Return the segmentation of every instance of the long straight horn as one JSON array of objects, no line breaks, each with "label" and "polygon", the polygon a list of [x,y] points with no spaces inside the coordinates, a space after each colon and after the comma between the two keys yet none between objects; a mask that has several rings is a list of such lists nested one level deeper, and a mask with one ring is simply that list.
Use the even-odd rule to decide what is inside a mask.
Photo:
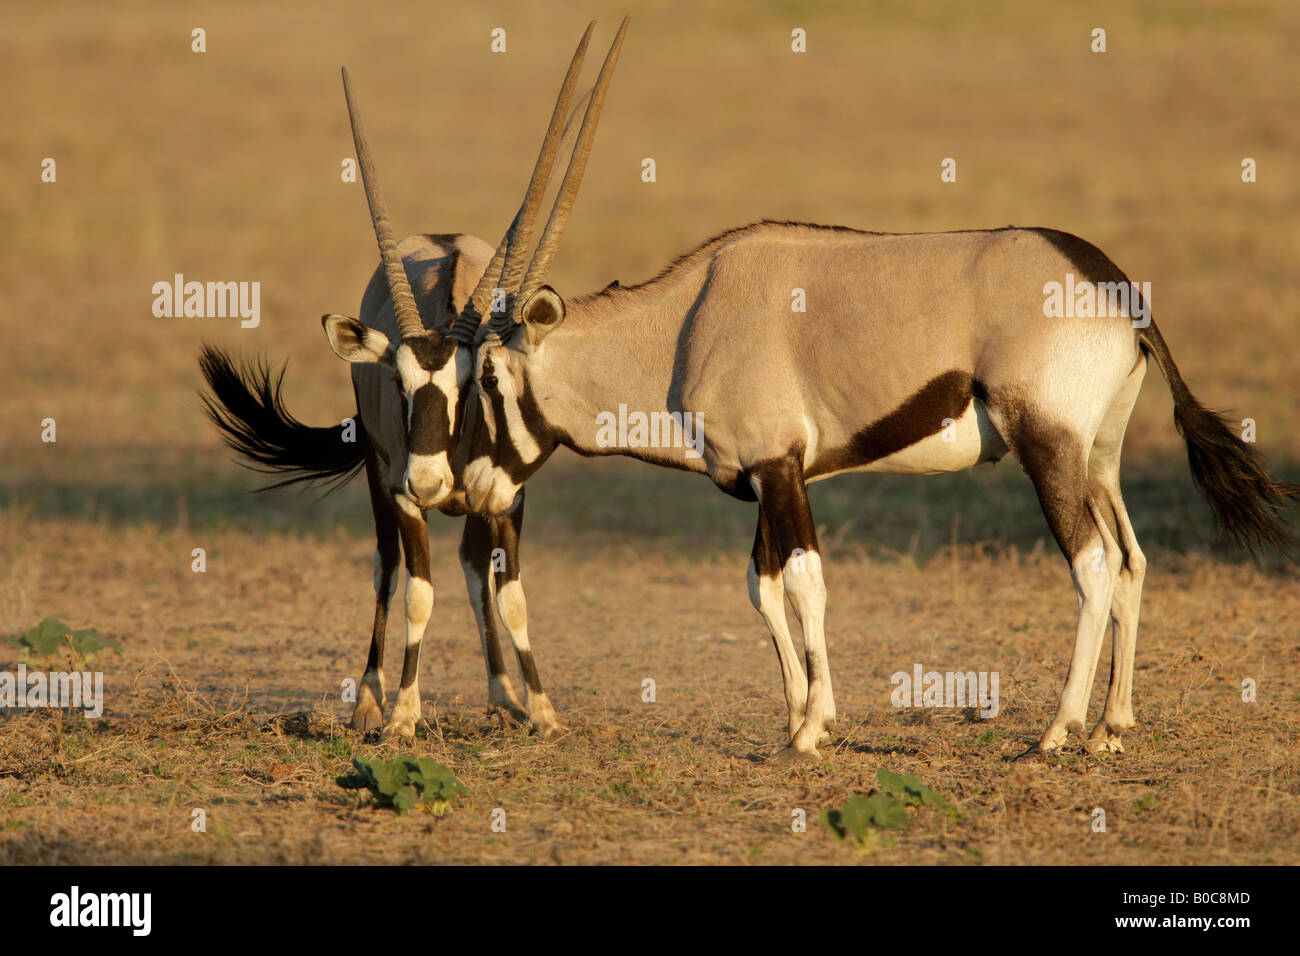
[{"label": "long straight horn", "polygon": [[[519,224],[525,211],[525,204],[521,204],[509,229],[499,244],[480,282],[486,281],[489,276],[496,277],[496,281],[488,286],[489,289],[508,288],[503,281],[504,264],[511,237],[517,234]],[[481,324],[482,315],[468,308],[456,319],[451,328],[451,335],[467,346],[473,344]],[[582,95],[574,106],[563,129],[557,154],[563,154],[569,147],[578,114],[588,103],[594,91],[592,86]],[[510,312],[508,307],[503,312]]]},{"label": "long straight horn", "polygon": [[[555,255],[579,189],[592,146],[596,129],[605,98],[621,49],[630,18],[625,16],[604,62],[585,114],[578,140],[537,249],[515,300],[514,313],[518,312],[531,294],[539,287]],[[501,334],[517,319],[517,315],[509,315],[504,321],[496,322],[494,330]]]},{"label": "long straight horn", "polygon": [[[487,267],[461,313],[454,319],[449,333],[461,343],[467,345],[472,344],[481,321],[482,316],[481,309],[485,308],[493,290],[500,286],[500,279],[511,238],[514,234],[524,210],[521,206],[509,228],[499,243]],[[480,289],[485,289],[486,293],[480,293]]]},{"label": "long straight horn", "polygon": [[345,66],[341,72],[353,138],[374,229],[394,308],[397,323],[403,338],[420,335],[425,330],[391,229],[388,211],[378,180],[358,109],[355,103],[348,70]]},{"label": "long straight horn", "polygon": [[452,333],[459,341],[468,343],[472,340],[490,301],[494,289],[500,287],[508,292],[518,287],[537,214],[542,202],[559,149],[566,118],[595,22],[588,25],[574,54],[560,91],[522,204],[470,298],[465,309],[453,324]]}]

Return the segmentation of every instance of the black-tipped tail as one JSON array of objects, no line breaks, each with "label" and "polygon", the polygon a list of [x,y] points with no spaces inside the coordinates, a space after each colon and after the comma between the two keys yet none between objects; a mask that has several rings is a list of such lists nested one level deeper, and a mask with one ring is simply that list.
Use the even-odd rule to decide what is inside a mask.
[{"label": "black-tipped tail", "polygon": [[227,444],[250,462],[249,468],[268,474],[286,476],[264,487],[275,488],[299,482],[325,481],[339,486],[352,478],[364,464],[368,439],[358,417],[355,421],[355,434],[345,434],[345,425],[321,428],[304,425],[293,417],[284,406],[281,395],[284,366],[275,377],[264,362],[237,363],[223,350],[204,344],[198,362],[211,393],[200,393],[209,419],[220,429]]},{"label": "black-tipped tail", "polygon": [[1272,480],[1265,471],[1255,448],[1238,437],[1229,418],[1200,404],[1187,387],[1156,325],[1152,322],[1138,333],[1140,345],[1156,362],[1168,384],[1174,400],[1174,424],[1186,443],[1190,469],[1194,480],[1211,505],[1220,534],[1224,534],[1255,554],[1262,548],[1273,548],[1294,561],[1295,542],[1283,515],[1286,508],[1300,497],[1300,485]]}]

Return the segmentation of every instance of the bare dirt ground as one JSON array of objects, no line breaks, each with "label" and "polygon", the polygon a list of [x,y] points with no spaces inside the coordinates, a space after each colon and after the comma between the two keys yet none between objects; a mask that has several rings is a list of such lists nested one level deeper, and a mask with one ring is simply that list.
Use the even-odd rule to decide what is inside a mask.
[{"label": "bare dirt ground", "polygon": [[[0,710],[0,862],[1253,864],[1300,862],[1300,583],[1295,566],[1220,551],[1184,465],[1163,382],[1149,375],[1126,442],[1125,496],[1149,560],[1134,690],[1138,723],[1121,755],[1015,760],[1051,721],[1072,644],[1077,600],[1027,481],[1011,461],[970,474],[929,478],[844,477],[814,488],[830,594],[827,626],[840,725],[823,764],[789,770],[765,762],[785,742],[779,669],[743,580],[754,513],[698,480],[633,463],[557,457],[530,486],[522,555],[532,638],[545,684],[570,734],[547,745],[487,714],[483,664],[455,553],[460,522],[433,518],[435,607],[420,669],[426,720],[411,751],[382,747],[347,730],[342,681],[360,676],[372,610],[369,511],[360,482],[314,505],[312,493],[248,494],[257,481],[230,462],[198,410],[196,352],[201,340],[290,362],[286,402],[304,421],[329,424],[352,412],[346,369],[328,350],[316,316],[354,307],[375,259],[359,188],[339,183],[339,159],[351,153],[336,66],[351,66],[400,230],[462,230],[494,240],[508,218],[567,53],[589,15],[609,29],[626,6],[599,2],[545,15],[522,3],[469,12],[411,2],[386,22],[336,2],[310,18],[280,3],[221,14],[157,7],[28,9],[0,39],[0,95],[12,134],[1,142],[0,224],[13,239],[0,261],[6,347],[0,355],[0,636],[17,635],[50,616],[113,638],[123,653],[105,658],[106,715]],[[1156,318],[1197,397],[1257,422],[1260,447],[1278,476],[1300,478],[1296,366],[1300,191],[1286,169],[1300,146],[1294,115],[1296,12],[1284,3],[1113,4],[1088,13],[1109,30],[1110,53],[1088,53],[1089,20],[1059,7],[988,4],[977,23],[960,6],[918,13],[905,4],[694,8],[632,3],[633,29],[553,283],[565,294],[643,277],[715,231],[766,215],[903,231],[1023,224],[1059,226],[1095,241],[1134,277],[1153,281]],[[434,755],[470,789],[445,817],[385,812],[333,782],[355,756]],[[925,811],[867,853],[832,839],[816,817],[875,786],[878,769],[910,773],[946,794],[960,818]],[[263,282],[262,324],[153,318],[151,284],[174,275]],[[962,710],[892,708],[890,674],[925,669],[1000,672],[1001,713],[987,721]],[[491,60],[487,33],[506,24],[512,52]],[[401,636],[389,632],[389,687],[396,687]],[[939,159],[958,157],[959,183],[939,184]],[[788,53],[791,27],[809,30],[805,59]],[[188,51],[193,26],[208,27],[208,54]],[[1241,157],[1258,158],[1259,182],[1240,182]],[[43,156],[58,158],[58,183],[39,182]],[[642,157],[658,159],[659,182],[640,182]],[[1092,719],[1104,699],[1107,652],[1093,693]],[[15,668],[18,650],[0,641],[0,668]],[[39,441],[44,418],[58,420],[57,443]],[[193,809],[206,811],[207,833],[191,831]]]}]

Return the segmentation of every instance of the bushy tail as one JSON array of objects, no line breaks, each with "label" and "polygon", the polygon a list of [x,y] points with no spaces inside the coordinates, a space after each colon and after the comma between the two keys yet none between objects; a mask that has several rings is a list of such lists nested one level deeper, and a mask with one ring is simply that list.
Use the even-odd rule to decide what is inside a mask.
[{"label": "bushy tail", "polygon": [[1253,553],[1270,546],[1294,561],[1294,540],[1282,514],[1300,495],[1300,485],[1272,480],[1265,471],[1256,450],[1235,435],[1232,423],[1224,415],[1201,406],[1187,387],[1156,325],[1152,322],[1137,333],[1142,348],[1155,360],[1170,388],[1174,404],[1174,423],[1186,443],[1190,469],[1194,480],[1211,505],[1219,531]]},{"label": "bushy tail", "polygon": [[198,362],[211,393],[200,393],[209,419],[220,429],[227,444],[250,462],[250,469],[273,475],[286,475],[263,490],[301,482],[330,481],[338,487],[351,479],[364,464],[368,441],[359,418],[355,420],[355,441],[344,441],[344,425],[322,428],[304,425],[287,412],[281,397],[284,366],[275,378],[264,362],[237,363],[223,350],[204,344]]}]

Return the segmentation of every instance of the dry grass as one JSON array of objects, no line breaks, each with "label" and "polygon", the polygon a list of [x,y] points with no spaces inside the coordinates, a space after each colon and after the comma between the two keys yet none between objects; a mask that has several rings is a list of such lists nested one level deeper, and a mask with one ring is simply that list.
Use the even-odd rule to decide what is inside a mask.
[{"label": "dry grass", "polygon": [[[742,584],[753,514],[695,479],[628,463],[556,459],[532,487],[524,549],[532,634],[546,685],[573,733],[548,747],[483,715],[483,664],[454,558],[457,524],[434,521],[436,609],[422,667],[428,723],[414,748],[452,765],[472,791],[445,819],[380,813],[332,783],[352,757],[377,750],[340,727],[339,684],[360,671],[371,610],[368,513],[359,485],[308,509],[309,496],[247,496],[252,481],[226,460],[193,397],[200,340],[292,360],[286,398],[302,418],[324,424],[352,412],[346,371],[327,349],[315,317],[354,306],[375,259],[359,189],[338,182],[339,159],[351,152],[336,66],[352,67],[398,227],[498,236],[525,178],[563,60],[588,15],[635,17],[583,193],[553,277],[562,293],[641,278],[715,231],[766,215],[903,231],[1023,224],[1061,227],[1094,240],[1136,279],[1153,282],[1156,317],[1197,397],[1257,420],[1260,445],[1278,473],[1296,478],[1300,193],[1288,164],[1300,148],[1292,107],[1299,21],[1293,4],[1172,2],[1030,9],[1013,2],[914,10],[910,4],[675,5],[596,1],[558,13],[521,3],[443,9],[424,2],[386,5],[388,20],[331,2],[308,18],[287,2],[198,12],[161,4],[29,6],[0,38],[0,103],[8,120],[0,226],[14,239],[0,262],[7,341],[0,376],[0,634],[16,634],[49,615],[117,637],[126,651],[108,664],[109,710],[99,721],[27,711],[0,718],[0,861],[156,861],[1286,863],[1299,861],[1300,592],[1294,567],[1248,565],[1210,548],[1206,512],[1187,479],[1163,384],[1152,374],[1128,434],[1125,492],[1150,561],[1138,655],[1136,728],[1122,757],[1011,762],[1049,722],[1073,636],[1074,597],[1026,482],[1013,466],[928,480],[845,478],[815,488],[814,507],[830,551],[828,627],[842,731],[826,764],[789,773],[761,762],[781,744],[779,670]],[[821,831],[815,814],[871,787],[879,767],[914,773],[959,805],[958,822],[921,814],[897,841],[862,858]],[[900,712],[889,707],[889,674],[918,662],[938,669],[999,670],[1004,711],[990,723],[950,711]],[[152,318],[151,284],[173,275],[262,281],[263,324]],[[509,28],[509,55],[488,53],[489,28]],[[1092,26],[1109,28],[1109,54],[1086,52]],[[810,54],[787,53],[794,25],[808,29]],[[937,164],[958,157],[959,184],[942,186]],[[42,156],[58,158],[58,184],[38,182]],[[209,53],[189,53],[189,30],[207,27]],[[1241,157],[1259,160],[1260,182],[1239,182]],[[657,158],[659,182],[639,182],[641,157]],[[39,443],[42,418],[57,418],[58,444]],[[190,573],[191,548],[207,548],[208,573]],[[794,807],[809,811],[809,832],[789,832]],[[207,809],[208,834],[190,832],[192,808]],[[1244,677],[1259,681],[1259,703],[1240,702]],[[1090,833],[1092,808],[1107,809],[1108,833]],[[489,832],[494,807],[508,810],[507,834]],[[639,700],[645,676],[657,680],[658,703]]]},{"label": "dry grass", "polygon": [[[1108,863],[1286,863],[1300,855],[1300,760],[1296,755],[1296,631],[1300,602],[1294,579],[1192,557],[1167,557],[1149,575],[1136,685],[1139,726],[1127,736],[1127,754],[1099,761],[1076,751],[1047,762],[1014,762],[1051,718],[1072,636],[1072,595],[1056,554],[993,555],[960,548],[956,593],[951,554],[919,567],[909,561],[832,556],[828,621],[843,731],[824,766],[790,773],[763,762],[782,742],[780,685],[768,640],[744,597],[742,556],[686,560],[673,550],[531,544],[527,552],[531,620],[545,679],[571,734],[549,747],[485,715],[483,670],[453,561],[434,567],[440,605],[425,651],[426,720],[415,748],[452,766],[472,791],[446,819],[378,812],[332,783],[353,755],[396,754],[346,731],[337,689],[360,663],[368,604],[365,548],[349,535],[308,539],[244,531],[206,534],[212,562],[202,579],[166,555],[183,554],[189,539],[166,530],[131,534],[96,523],[42,524],[44,544],[31,571],[42,606],[124,637],[127,653],[107,671],[109,713],[98,721],[23,712],[0,725],[0,858],[14,862],[395,862],[846,862],[860,859],[813,824],[805,835],[789,832],[794,807],[815,814],[873,786],[878,768],[909,772],[944,790],[964,815],[954,823],[922,815],[897,842],[865,857],[876,862]],[[896,711],[889,705],[890,674],[916,662],[930,668],[996,670],[1001,674],[1002,713],[990,722],[956,711]],[[3,524],[4,558],[17,564],[31,522],[10,519]],[[117,563],[87,582],[83,555],[111,553]],[[1261,686],[1258,704],[1241,702],[1241,681],[1250,676]],[[195,806],[208,813],[207,835],[188,829]],[[507,834],[490,832],[490,812],[507,810]],[[1107,834],[1089,830],[1094,807],[1107,810]],[[656,679],[657,702],[641,702],[642,678]]]}]

